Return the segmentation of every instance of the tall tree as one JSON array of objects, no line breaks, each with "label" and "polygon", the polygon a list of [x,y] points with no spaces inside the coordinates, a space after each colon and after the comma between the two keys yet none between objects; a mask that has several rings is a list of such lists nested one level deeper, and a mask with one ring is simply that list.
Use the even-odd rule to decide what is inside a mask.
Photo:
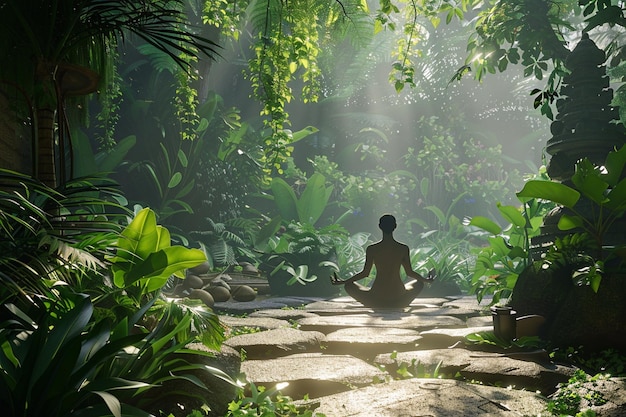
[{"label": "tall tree", "polygon": [[186,25],[183,0],[159,0],[147,1],[125,0],[8,0],[0,3],[0,50],[3,56],[8,58],[0,68],[0,79],[6,89],[19,92],[24,100],[36,143],[33,169],[35,176],[50,186],[65,182],[65,159],[69,116],[81,107],[66,108],[66,98],[92,93],[106,84],[113,65],[111,51],[127,36],[137,36],[166,53],[179,64],[185,66],[186,62],[180,55],[215,54],[216,44],[198,35]]}]

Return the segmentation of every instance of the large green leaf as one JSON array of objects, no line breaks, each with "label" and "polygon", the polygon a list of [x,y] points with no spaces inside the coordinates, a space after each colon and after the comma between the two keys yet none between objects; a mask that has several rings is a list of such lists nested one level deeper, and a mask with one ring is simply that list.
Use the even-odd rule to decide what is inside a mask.
[{"label": "large green leaf", "polygon": [[480,228],[494,235],[499,235],[502,230],[500,226],[496,223],[489,219],[483,216],[475,216],[470,219],[469,225],[475,226]]},{"label": "large green leaf", "polygon": [[[191,249],[180,246],[170,246],[152,253],[143,261],[133,266],[125,275],[125,281],[126,285],[130,285],[140,279],[166,279],[171,275],[179,271],[196,266],[207,260],[203,251],[196,249]],[[158,286],[152,290],[160,288],[159,282],[155,281],[155,284],[148,284],[148,292],[153,287]]]},{"label": "large green leaf", "polygon": [[[158,248],[159,236],[157,229],[156,216],[154,212],[148,208],[144,208],[138,212],[133,220],[124,230],[118,244],[118,256],[132,256],[126,259],[134,260],[133,254],[142,259],[144,259]],[[131,255],[124,255],[124,251],[128,251]]]},{"label": "large green leaf", "polygon": [[103,172],[113,172],[121,163],[129,152],[136,144],[136,137],[132,135],[127,137],[126,137],[117,143],[114,148],[106,152],[102,152],[96,155],[96,160],[99,170]]},{"label": "large green leaf", "polygon": [[315,173],[308,179],[306,187],[296,205],[297,206],[298,218],[300,222],[305,223],[315,224],[321,216],[327,205],[332,191],[332,187],[326,187],[326,179],[321,173]]},{"label": "large green leaf", "polygon": [[49,332],[48,337],[44,338],[45,342],[42,346],[31,346],[38,349],[39,353],[33,366],[33,370],[30,376],[32,381],[37,381],[44,373],[50,369],[51,364],[57,360],[60,353],[66,346],[68,341],[78,336],[85,328],[93,313],[93,306],[86,296],[80,298],[75,308],[70,311],[49,330],[46,326],[42,326],[39,331],[44,332]]},{"label": "large green leaf", "polygon": [[517,207],[509,205],[501,205],[499,202],[497,205],[498,209],[503,217],[512,224],[518,227],[526,227],[526,221],[524,217]]},{"label": "large green leaf", "polygon": [[157,243],[155,249],[155,250],[159,250],[164,249],[171,246],[171,238],[169,230],[163,226],[157,225]]},{"label": "large green leaf", "polygon": [[308,126],[298,131],[292,133],[291,143],[293,143],[301,140],[310,135],[319,131],[320,130],[313,126]]},{"label": "large green leaf", "polygon": [[604,204],[607,200],[605,193],[608,187],[608,183],[601,177],[600,170],[592,164],[589,160],[585,158],[577,163],[575,172],[572,177],[572,181],[579,191],[586,197],[598,204]]},{"label": "large green leaf", "polygon": [[287,221],[298,220],[297,199],[294,191],[287,182],[280,178],[273,178],[270,185],[274,197],[274,201],[282,218]]},{"label": "large green leaf", "polygon": [[580,197],[580,193],[574,189],[570,187],[560,183],[549,181],[535,180],[531,180],[526,183],[521,191],[517,193],[518,198],[522,201],[535,198],[551,201],[569,208],[572,208],[578,201]]},{"label": "large green leaf", "polygon": [[579,216],[574,216],[563,214],[559,219],[558,224],[558,228],[565,231],[575,229],[583,226],[583,219]]},{"label": "large green leaf", "polygon": [[605,166],[607,172],[604,176],[605,181],[611,186],[615,186],[619,182],[622,177],[623,170],[626,164],[626,146],[622,146],[619,150],[611,152],[607,155]]},{"label": "large green leaf", "polygon": [[626,179],[624,179],[611,189],[608,195],[609,201],[606,203],[606,207],[612,210],[617,211],[621,211],[626,210]]},{"label": "large green leaf", "polygon": [[280,227],[283,219],[279,216],[274,218],[269,222],[261,228],[255,236],[255,240],[254,245],[259,250],[264,250],[265,246],[266,246],[269,239],[276,234]]}]

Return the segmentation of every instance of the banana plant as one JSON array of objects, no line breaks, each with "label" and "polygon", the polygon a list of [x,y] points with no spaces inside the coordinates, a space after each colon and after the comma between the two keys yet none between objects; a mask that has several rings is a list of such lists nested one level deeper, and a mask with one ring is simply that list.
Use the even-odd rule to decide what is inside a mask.
[{"label": "banana plant", "polygon": [[333,189],[332,185],[327,187],[325,177],[319,173],[314,173],[308,180],[304,190],[298,199],[294,190],[287,182],[280,178],[273,178],[270,186],[276,206],[283,220],[288,221],[296,221],[313,225],[317,222],[326,208]]},{"label": "banana plant", "polygon": [[132,221],[122,232],[117,244],[117,251],[115,256],[110,258],[114,284],[119,288],[123,288],[130,294],[132,293],[138,302],[145,296],[161,289],[172,275],[183,278],[185,269],[193,267],[207,260],[203,251],[176,245],[172,246],[169,232],[165,227],[157,225],[155,213],[146,207],[137,213]]}]

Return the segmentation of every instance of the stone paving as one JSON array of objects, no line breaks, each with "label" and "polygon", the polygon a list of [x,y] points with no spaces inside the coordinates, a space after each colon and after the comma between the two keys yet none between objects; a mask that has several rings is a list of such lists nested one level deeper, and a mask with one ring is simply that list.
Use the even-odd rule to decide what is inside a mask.
[{"label": "stone paving", "polygon": [[[559,383],[567,381],[577,369],[552,362],[546,352],[541,350],[518,352],[487,350],[466,344],[467,334],[493,330],[491,315],[486,305],[478,305],[474,297],[440,298],[418,298],[408,308],[400,310],[374,310],[363,307],[347,296],[328,300],[298,297],[263,297],[251,302],[224,302],[215,304],[214,309],[229,332],[236,335],[226,340],[225,345],[242,355],[241,371],[250,382],[270,388],[280,384],[282,393],[328,417],[423,416],[545,416],[546,396],[554,393]],[[617,380],[612,386],[622,393],[611,397],[610,404],[599,411],[598,416],[626,416],[625,382]]]}]

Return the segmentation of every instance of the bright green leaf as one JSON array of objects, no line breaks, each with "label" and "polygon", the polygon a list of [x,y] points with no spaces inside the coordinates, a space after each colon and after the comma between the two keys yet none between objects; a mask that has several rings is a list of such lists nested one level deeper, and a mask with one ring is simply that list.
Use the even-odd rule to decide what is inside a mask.
[{"label": "bright green leaf", "polygon": [[188,160],[187,156],[183,150],[181,149],[179,149],[178,154],[178,159],[182,166],[186,168],[188,165]]},{"label": "bright green leaf", "polygon": [[494,235],[499,235],[502,230],[500,226],[496,223],[489,219],[483,216],[475,216],[470,219],[469,225],[478,227]]},{"label": "bright green leaf", "polygon": [[518,227],[526,227],[526,221],[524,217],[517,207],[509,205],[504,206],[499,203],[498,202],[497,206],[502,216],[508,221],[512,224]]},{"label": "bright green leaf", "polygon": [[181,182],[183,177],[181,173],[180,172],[176,172],[172,177],[169,182],[167,187],[170,189],[175,188]]},{"label": "bright green leaf", "polygon": [[560,183],[549,181],[535,180],[531,180],[526,183],[521,191],[516,194],[520,200],[524,202],[530,199],[536,198],[551,201],[569,208],[572,208],[578,201],[580,197],[580,193],[574,189],[570,187]]},{"label": "bright green leaf", "polygon": [[575,216],[564,214],[559,218],[558,225],[559,229],[564,231],[582,227],[584,222],[580,216]]}]

